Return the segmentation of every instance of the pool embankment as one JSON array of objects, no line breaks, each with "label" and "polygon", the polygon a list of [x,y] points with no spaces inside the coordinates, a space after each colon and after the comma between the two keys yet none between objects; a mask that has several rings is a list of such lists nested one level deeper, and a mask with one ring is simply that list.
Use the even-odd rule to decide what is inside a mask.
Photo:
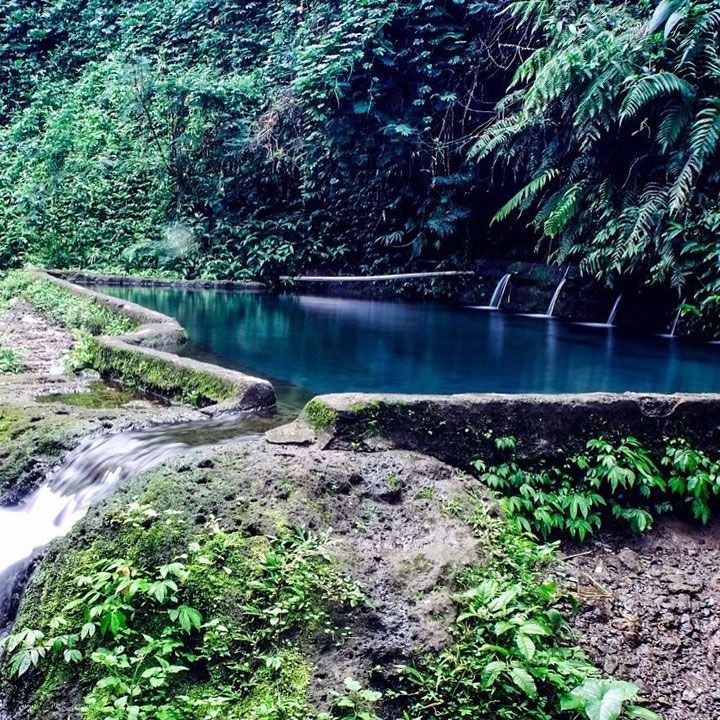
[{"label": "pool embankment", "polygon": [[720,446],[720,394],[678,394],[589,393],[560,395],[513,395],[495,394],[427,395],[338,394],[318,396],[308,403],[296,423],[270,432],[267,439],[276,442],[315,442],[328,449],[404,449],[429,454],[456,466],[466,467],[472,459],[481,458],[490,463],[502,460],[495,439],[512,436],[518,440],[516,456],[537,460],[562,458],[583,450],[588,439],[596,437],[636,437],[649,449],[660,448],[668,437],[683,437],[699,449],[712,450]]},{"label": "pool embankment", "polygon": [[135,326],[130,332],[118,336],[98,335],[91,339],[89,351],[91,357],[90,364],[102,375],[150,392],[205,408],[208,414],[230,411],[273,407],[276,402],[274,389],[268,381],[212,364],[177,355],[171,351],[179,348],[187,339],[185,331],[175,319],[131,302],[111,297],[45,272],[34,270],[30,273],[38,279],[50,281],[70,292],[131,320]]},{"label": "pool embankment", "polygon": [[254,281],[214,280],[200,279],[190,280],[186,279],[158,278],[143,276],[108,274],[90,271],[49,269],[45,271],[54,277],[78,284],[91,286],[96,285],[138,287],[174,287],[193,290],[222,290],[252,292],[262,292],[267,290],[267,286],[263,282]]}]

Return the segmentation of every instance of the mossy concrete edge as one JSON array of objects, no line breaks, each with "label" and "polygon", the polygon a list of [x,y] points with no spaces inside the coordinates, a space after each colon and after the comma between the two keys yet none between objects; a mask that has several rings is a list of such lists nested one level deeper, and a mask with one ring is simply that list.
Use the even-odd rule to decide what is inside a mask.
[{"label": "mossy concrete edge", "polygon": [[54,283],[78,296],[99,304],[112,312],[120,314],[137,323],[135,330],[121,336],[100,336],[93,338],[95,346],[96,369],[102,374],[128,382],[138,387],[204,407],[204,412],[211,415],[238,410],[274,407],[276,403],[274,388],[268,381],[236,371],[171,353],[188,339],[184,328],[173,318],[131,302],[111,297],[39,270],[29,270],[34,277]]},{"label": "mossy concrete edge", "polygon": [[195,280],[164,278],[156,278],[141,276],[109,274],[91,271],[51,269],[44,271],[57,278],[72,282],[93,285],[107,285],[131,287],[169,287],[196,290],[206,289],[215,290],[228,290],[250,292],[264,292],[268,289],[264,282],[245,280],[240,281],[232,280]]},{"label": "mossy concrete edge", "polygon": [[[388,395],[347,393],[318,396],[312,399],[292,428],[292,435],[310,440],[327,449],[352,449],[369,451],[389,448],[411,450],[431,455],[456,466],[467,468],[471,460],[481,458],[487,462],[502,461],[495,439],[511,435],[518,440],[517,456],[531,458],[557,459],[584,450],[587,439],[603,436],[610,438],[634,436],[652,450],[664,446],[665,438],[683,437],[698,447],[711,452],[720,447],[720,394],[656,394],[603,392],[559,395],[529,394]],[[267,440],[280,443],[288,433],[279,427]]]}]

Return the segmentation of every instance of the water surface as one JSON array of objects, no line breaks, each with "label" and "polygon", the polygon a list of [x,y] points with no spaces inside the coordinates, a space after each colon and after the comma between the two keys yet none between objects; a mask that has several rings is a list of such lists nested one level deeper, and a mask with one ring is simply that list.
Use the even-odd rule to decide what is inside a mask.
[{"label": "water surface", "polygon": [[131,300],[179,319],[191,338],[186,354],[252,372],[275,382],[280,397],[298,401],[311,394],[350,391],[419,393],[500,392],[515,393],[534,392],[547,393],[602,391],[720,391],[720,347],[651,336],[639,336],[608,328],[586,327],[552,319],[530,318],[489,311],[447,307],[434,304],[369,301],[308,296],[142,287],[101,287],[103,292]]}]

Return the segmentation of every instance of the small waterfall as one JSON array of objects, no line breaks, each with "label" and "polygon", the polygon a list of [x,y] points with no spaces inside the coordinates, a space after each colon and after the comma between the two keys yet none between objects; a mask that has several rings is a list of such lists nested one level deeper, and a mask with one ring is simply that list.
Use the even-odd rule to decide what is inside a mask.
[{"label": "small waterfall", "polygon": [[512,275],[511,273],[507,273],[500,278],[492,294],[489,304],[487,305],[467,306],[471,308],[483,310],[498,310],[500,307],[506,292],[507,287]]},{"label": "small waterfall", "polygon": [[669,337],[674,338],[676,334],[677,327],[681,316],[681,307],[678,307],[672,323],[670,330]]},{"label": "small waterfall", "polygon": [[612,307],[606,322],[606,326],[613,326],[617,314],[618,308],[622,298],[622,293],[617,296],[617,297]]},{"label": "small waterfall", "polygon": [[569,268],[566,270],[564,275],[557,287],[552,297],[549,305],[547,310],[545,314],[546,317],[553,317],[554,309],[567,278]]},{"label": "small waterfall", "polygon": [[0,507],[0,633],[12,620],[35,562],[44,546],[67,533],[77,521],[85,515],[91,506],[108,496],[116,485],[190,448],[213,444],[257,432],[259,428],[248,420],[258,417],[250,413],[221,418],[163,426],[90,439],[70,454],[59,469],[42,485],[20,504],[12,507]]},{"label": "small waterfall", "polygon": [[491,298],[489,306],[490,309],[499,309],[508,284],[511,278],[511,274],[507,273],[501,278],[496,286]]}]

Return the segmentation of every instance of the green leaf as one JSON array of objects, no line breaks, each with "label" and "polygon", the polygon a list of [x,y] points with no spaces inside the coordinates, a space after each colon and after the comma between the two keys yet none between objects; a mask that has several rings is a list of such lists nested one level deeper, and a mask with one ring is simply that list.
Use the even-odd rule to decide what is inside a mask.
[{"label": "green leaf", "polygon": [[529,673],[523,668],[518,666],[514,666],[510,674],[514,683],[527,695],[532,698],[537,697],[537,689],[535,681]]},{"label": "green leaf", "polygon": [[635,705],[630,705],[624,710],[627,717],[633,720],[662,720],[661,716],[645,708]]},{"label": "green leaf", "polygon": [[536,648],[534,643],[531,638],[518,632],[516,639],[516,644],[520,652],[527,660],[531,660],[535,654]]},{"label": "green leaf", "polygon": [[[577,703],[574,707],[583,709],[589,720],[618,720],[623,710],[623,703],[632,700],[637,696],[638,690],[636,686],[630,683],[613,680],[605,680],[589,679],[573,690],[570,695]],[[569,707],[566,703],[565,708]]]}]

